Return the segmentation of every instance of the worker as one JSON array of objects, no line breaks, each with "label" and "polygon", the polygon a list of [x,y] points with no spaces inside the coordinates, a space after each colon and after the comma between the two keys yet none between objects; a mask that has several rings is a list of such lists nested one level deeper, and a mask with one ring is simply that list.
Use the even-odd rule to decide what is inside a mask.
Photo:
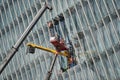
[{"label": "worker", "polygon": [[[66,71],[67,69],[72,67],[76,65],[76,59],[75,59],[73,47],[69,39],[66,41],[64,40],[66,39],[63,39],[59,28],[58,23],[54,25],[53,25],[52,21],[51,21],[47,23],[48,28],[49,26],[50,36],[50,41],[54,46],[58,52],[67,51],[69,52],[70,56],[68,58],[61,56],[59,56],[59,59],[62,72]],[[68,33],[67,35],[65,31],[64,34],[67,38],[68,35]],[[63,29],[65,26],[66,25],[63,25]],[[68,44],[64,43],[66,42],[70,44]]]},{"label": "worker", "polygon": [[[61,35],[59,30],[59,26],[58,25],[54,25],[54,27],[52,21],[48,22],[47,24],[49,28],[50,34],[50,41],[54,46],[58,52],[62,52],[66,50],[68,50],[66,46],[65,45],[64,40]],[[67,61],[66,57],[62,56],[58,56],[60,64],[60,66],[63,73],[67,68]]]},{"label": "worker", "polygon": [[64,35],[66,39],[65,38],[65,43],[67,44],[65,44],[68,49],[68,51],[70,55],[70,57],[68,59],[68,68],[70,68],[76,65],[77,63],[76,56],[75,55],[75,51],[73,47],[72,42],[70,40],[70,35],[67,34],[69,34],[67,30],[67,28],[65,24],[65,21],[63,15],[59,16],[61,17],[60,21]]}]

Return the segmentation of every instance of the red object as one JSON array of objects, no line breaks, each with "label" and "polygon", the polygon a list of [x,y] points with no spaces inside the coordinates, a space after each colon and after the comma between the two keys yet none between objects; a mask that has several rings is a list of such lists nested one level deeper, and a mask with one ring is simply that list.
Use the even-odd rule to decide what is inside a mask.
[{"label": "red object", "polygon": [[55,40],[50,40],[50,41],[55,47],[58,51],[67,50],[68,50],[68,49],[64,44],[59,42],[58,40],[54,39]]}]

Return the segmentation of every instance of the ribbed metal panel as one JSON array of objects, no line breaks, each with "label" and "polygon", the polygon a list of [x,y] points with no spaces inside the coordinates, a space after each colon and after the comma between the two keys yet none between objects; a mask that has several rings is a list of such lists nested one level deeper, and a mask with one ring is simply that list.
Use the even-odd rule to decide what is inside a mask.
[{"label": "ribbed metal panel", "polygon": [[[51,62],[54,56],[53,54],[44,51],[38,50],[36,50],[35,54],[26,54],[26,43],[29,42],[33,42],[33,43],[41,45],[45,47],[54,48],[52,44],[51,44],[49,40],[50,36],[49,30],[47,26],[47,23],[57,17],[57,19],[61,13],[65,18],[64,23],[59,22],[57,25],[60,27],[60,31],[64,39],[66,38],[65,32],[69,36],[74,48],[76,57],[78,62],[78,64],[72,68],[68,69],[66,72],[62,73],[60,71],[60,63],[59,59],[57,59],[51,79],[52,80],[115,80],[120,78],[120,43],[120,1],[118,0],[0,0],[0,63],[2,63],[2,60],[6,57],[7,53],[12,46],[17,40],[29,24],[38,11],[41,7],[45,1],[51,4],[53,8],[52,12],[48,11],[47,10],[44,14],[35,26],[35,27],[21,46],[19,50],[15,56],[13,58],[0,76],[0,80],[44,80],[46,74],[49,69]],[[62,27],[65,23],[66,30]]]}]

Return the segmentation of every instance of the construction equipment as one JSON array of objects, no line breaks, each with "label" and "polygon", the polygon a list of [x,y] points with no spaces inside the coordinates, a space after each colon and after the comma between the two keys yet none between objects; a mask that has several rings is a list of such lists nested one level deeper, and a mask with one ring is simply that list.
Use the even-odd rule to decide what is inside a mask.
[{"label": "construction equipment", "polygon": [[28,48],[27,49],[27,53],[32,53],[32,55],[35,51],[35,48],[43,50],[49,52],[53,53],[55,56],[53,60],[49,71],[48,72],[46,78],[45,76],[45,80],[50,80],[50,79],[54,65],[58,55],[60,55],[64,56],[68,58],[70,64],[70,56],[69,52],[65,50],[66,51],[60,52],[58,51],[53,49],[42,47],[44,46],[39,46],[35,44],[31,43],[27,43]]},{"label": "construction equipment", "polygon": [[48,72],[46,78],[45,76],[45,80],[50,80],[50,76],[51,78],[53,68],[58,55],[58,54],[61,55],[68,56],[68,53],[67,52],[63,53],[60,53],[59,51],[59,53],[55,50],[48,48],[47,48],[40,46],[30,43],[27,43],[27,53],[33,53],[31,54],[35,53],[35,48],[40,49],[45,51],[50,52],[54,54],[55,54],[55,56],[50,67],[50,70]]},{"label": "construction equipment", "polygon": [[50,31],[51,37],[50,36],[50,41],[56,49],[56,50],[48,48],[41,46],[39,46],[35,44],[31,43],[27,43],[28,48],[27,51],[28,52],[33,54],[35,52],[35,48],[43,50],[49,52],[53,53],[55,56],[53,60],[49,71],[48,72],[46,78],[45,76],[45,80],[50,80],[50,79],[54,65],[57,57],[59,55],[67,57],[67,63],[68,61],[67,67],[68,65],[67,69],[64,69],[62,66],[61,69],[63,72],[67,70],[69,68],[74,66],[75,64],[76,66],[76,61],[75,63],[76,59],[75,61],[73,55],[73,50],[71,48],[73,47],[69,47],[69,48],[65,46],[65,42],[63,38],[59,37],[61,36],[59,30],[58,28],[57,30],[58,26],[56,27],[55,27],[58,34],[59,32],[59,35],[55,35],[55,31],[53,29],[53,25],[51,21],[49,23],[48,21],[48,26]]},{"label": "construction equipment", "polygon": [[61,55],[66,57],[70,57],[69,53],[67,52],[69,51],[59,52],[56,50],[48,48],[41,46],[39,46],[35,44],[31,43],[27,43],[28,48],[27,52],[30,53],[34,54],[33,53],[35,52],[35,48],[43,50],[49,52],[53,53],[55,56],[56,54]]},{"label": "construction equipment", "polygon": [[53,8],[46,3],[44,5],[38,12],[31,22],[28,26],[27,28],[18,40],[15,45],[13,45],[9,53],[7,53],[8,55],[6,57],[3,61],[3,62],[0,66],[0,75],[2,72],[10,61],[15,54],[18,50],[20,46],[28,35],[33,28],[34,26],[42,15],[45,11],[47,9],[51,10]]},{"label": "construction equipment", "polygon": [[51,75],[52,75],[53,68],[58,55],[59,54],[55,54],[55,56],[53,60],[49,71],[48,72],[46,78],[45,76],[45,80],[50,80]]}]

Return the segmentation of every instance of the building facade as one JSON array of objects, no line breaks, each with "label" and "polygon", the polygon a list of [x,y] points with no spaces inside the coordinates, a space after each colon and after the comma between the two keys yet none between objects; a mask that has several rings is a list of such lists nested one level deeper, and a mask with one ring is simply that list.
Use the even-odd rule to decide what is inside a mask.
[{"label": "building facade", "polygon": [[[54,49],[53,45],[50,42],[50,35],[49,30],[47,26],[47,22],[52,21],[56,18],[59,18],[62,14],[64,18],[64,21],[62,22],[57,23],[57,24],[64,39],[68,36],[73,46],[75,52],[77,63],[77,65],[69,69],[65,72],[62,73],[60,70],[60,61],[58,58],[57,60],[54,67],[53,73],[51,77],[51,80],[116,80],[120,78],[120,22],[120,1],[118,0],[0,0],[0,56],[0,63],[1,65],[4,58],[5,58],[10,49],[15,43],[27,27],[33,18],[39,10],[43,5],[45,1],[52,5],[53,9],[52,11],[47,10],[39,20],[29,35],[25,40],[23,44],[21,45],[19,50],[13,58],[5,69],[0,76],[0,80],[44,80],[45,77],[50,67],[51,62],[53,59],[54,55],[50,53],[40,50],[36,49],[35,54],[26,54],[26,48],[27,48],[26,44],[29,42],[44,46],[45,47]],[[64,25],[66,28],[65,30],[63,27]],[[67,36],[64,34],[66,32]]]}]

